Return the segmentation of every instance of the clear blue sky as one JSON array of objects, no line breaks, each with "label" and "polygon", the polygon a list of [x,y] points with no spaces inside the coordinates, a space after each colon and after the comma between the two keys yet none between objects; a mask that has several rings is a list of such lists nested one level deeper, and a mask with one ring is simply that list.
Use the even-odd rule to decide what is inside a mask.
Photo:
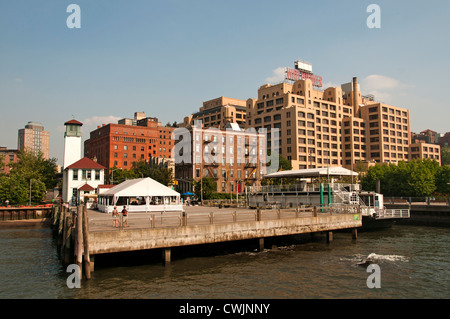
[{"label": "clear blue sky", "polygon": [[[147,0],[112,1],[100,0],[32,0],[1,0],[0,5],[0,104],[1,110],[0,145],[17,149],[17,132],[29,121],[40,121],[51,134],[50,156],[57,158],[61,165],[63,157],[63,123],[73,117],[85,123],[83,132],[85,140],[91,130],[102,123],[116,122],[118,118],[132,117],[135,111],[145,111],[148,116],[158,117],[162,123],[177,121],[198,110],[203,101],[222,96],[244,99],[256,97],[259,86],[277,79],[275,69],[282,67],[293,67],[294,60],[303,59],[312,63],[314,73],[322,76],[325,85],[340,85],[358,77],[363,93],[373,93],[379,101],[411,110],[411,129],[416,132],[429,128],[442,133],[450,131],[448,92],[450,60],[450,1],[364,1],[350,0],[346,1],[184,0],[157,1]],[[81,7],[81,29],[68,29],[66,7],[73,2]],[[381,7],[381,29],[368,29],[366,7],[373,2]]]}]

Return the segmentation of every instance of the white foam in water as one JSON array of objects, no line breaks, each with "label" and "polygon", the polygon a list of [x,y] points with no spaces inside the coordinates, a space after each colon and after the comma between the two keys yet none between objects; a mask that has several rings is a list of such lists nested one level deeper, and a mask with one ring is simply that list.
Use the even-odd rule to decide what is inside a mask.
[{"label": "white foam in water", "polygon": [[407,257],[398,255],[380,255],[373,253],[372,253],[367,256],[366,260],[371,261],[379,260],[396,261],[408,262],[409,261]]}]

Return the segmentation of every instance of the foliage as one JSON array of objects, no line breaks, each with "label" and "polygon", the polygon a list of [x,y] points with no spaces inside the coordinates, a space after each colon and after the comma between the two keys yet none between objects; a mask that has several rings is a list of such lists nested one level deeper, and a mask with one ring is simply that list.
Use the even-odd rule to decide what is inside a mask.
[{"label": "foliage", "polygon": [[366,174],[361,177],[361,185],[364,190],[376,190],[376,186],[378,179],[380,182],[380,190],[383,195],[388,196],[403,196],[418,197],[431,196],[437,192],[443,194],[450,194],[449,189],[450,175],[449,168],[445,166],[439,166],[439,162],[425,158],[424,160],[415,160],[407,162],[400,162],[397,164],[381,164],[370,167]]},{"label": "foliage", "polygon": [[[262,179],[261,184],[264,185],[272,185],[287,184],[291,184],[295,182],[295,179],[287,178],[264,178],[266,179]],[[291,162],[279,155],[279,166],[278,171],[292,170],[292,167]],[[267,165],[270,166],[271,162],[270,160]],[[269,155],[270,157],[270,151],[268,151]]]},{"label": "foliage", "polygon": [[31,190],[32,202],[40,202],[45,195],[47,189],[54,188],[57,184],[57,178],[56,159],[47,160],[43,158],[42,154],[34,155],[31,151],[23,150],[18,153],[19,162],[7,164],[11,167],[10,174],[0,176],[0,201],[4,202],[7,200],[12,204],[26,204],[29,200],[31,184]]},{"label": "foliage", "polygon": [[203,200],[207,199],[211,199],[213,195],[217,190],[217,184],[215,180],[213,178],[209,177],[205,177],[197,181],[193,180],[194,192],[198,199],[202,199],[201,195],[203,192]]},{"label": "foliage", "polygon": [[121,169],[115,166],[110,169],[111,179],[113,179],[114,184],[119,184],[128,179],[143,178],[149,177],[155,180],[164,185],[168,186],[173,183],[172,169],[166,167],[161,165],[151,165],[144,160],[133,163],[132,168],[128,170],[126,169]]},{"label": "foliage", "polygon": [[442,147],[441,150],[441,165],[450,165],[450,147]]}]

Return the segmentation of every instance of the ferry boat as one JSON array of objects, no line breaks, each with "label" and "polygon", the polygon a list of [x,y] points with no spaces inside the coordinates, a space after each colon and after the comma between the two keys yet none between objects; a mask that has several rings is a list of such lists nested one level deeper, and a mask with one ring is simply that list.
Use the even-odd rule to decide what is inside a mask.
[{"label": "ferry boat", "polygon": [[347,184],[336,182],[336,180],[344,176],[349,176],[356,179],[359,173],[340,167],[331,167],[327,168],[302,169],[298,170],[282,171],[265,175],[264,178],[276,179],[277,178],[296,178],[295,183],[275,185],[255,186],[246,186],[246,190],[247,206],[256,208],[295,207],[310,206],[325,207],[329,206],[339,208],[343,206],[351,207],[360,209],[362,217],[362,230],[391,227],[396,220],[410,217],[410,209],[388,209],[384,206],[383,195],[375,192],[361,190],[360,184],[354,183]]}]

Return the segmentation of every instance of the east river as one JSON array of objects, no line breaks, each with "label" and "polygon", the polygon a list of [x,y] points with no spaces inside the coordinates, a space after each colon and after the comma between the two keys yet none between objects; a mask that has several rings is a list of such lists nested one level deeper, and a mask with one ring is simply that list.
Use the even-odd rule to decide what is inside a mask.
[{"label": "east river", "polygon": [[[95,271],[91,280],[82,280],[80,288],[69,288],[67,284],[68,273],[66,267],[61,264],[52,232],[50,228],[20,228],[0,229],[0,299],[67,299],[71,298],[88,299],[128,298],[135,299],[162,299],[183,298],[192,299],[215,298],[235,299],[239,298],[252,299],[269,298],[273,299],[352,298],[450,299],[450,265],[449,260],[450,228],[395,225],[390,229],[367,232],[359,232],[357,240],[352,240],[350,233],[335,233],[333,242],[329,245],[323,236],[302,236],[281,238],[265,242],[270,247],[261,252],[256,252],[256,242],[250,241],[225,245],[189,247],[173,249],[171,266],[165,268],[161,263],[161,251],[151,251],[95,257]],[[368,278],[371,274],[360,262],[370,257],[371,263],[379,266],[379,288],[368,288]]]}]

